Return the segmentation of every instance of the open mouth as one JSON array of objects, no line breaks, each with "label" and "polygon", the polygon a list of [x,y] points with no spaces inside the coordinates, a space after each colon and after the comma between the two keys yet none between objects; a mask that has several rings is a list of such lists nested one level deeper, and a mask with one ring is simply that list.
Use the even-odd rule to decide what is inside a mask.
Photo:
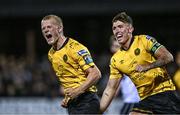
[{"label": "open mouth", "polygon": [[121,38],[122,36],[123,35],[118,35],[117,38]]},{"label": "open mouth", "polygon": [[117,33],[116,36],[117,38],[121,38],[123,35],[119,33]]},{"label": "open mouth", "polygon": [[48,39],[52,37],[52,36],[53,35],[49,34],[45,36],[48,38]]}]

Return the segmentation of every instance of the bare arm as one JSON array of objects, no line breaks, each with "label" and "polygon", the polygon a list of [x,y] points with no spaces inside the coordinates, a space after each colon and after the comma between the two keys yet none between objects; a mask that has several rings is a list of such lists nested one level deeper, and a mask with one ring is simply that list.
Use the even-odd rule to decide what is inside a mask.
[{"label": "bare arm", "polygon": [[80,91],[86,91],[87,89],[93,85],[99,80],[101,76],[101,72],[99,70],[96,65],[92,67],[91,67],[86,70],[87,75],[88,73],[87,79],[79,88]]},{"label": "bare arm", "polygon": [[154,56],[155,56],[157,60],[154,62],[147,65],[138,65],[136,68],[136,70],[140,72],[149,70],[150,69],[163,66],[173,61],[174,60],[172,54],[163,46],[161,47],[155,52]]},{"label": "bare arm", "polygon": [[173,61],[174,60],[172,54],[163,46],[159,48],[154,55],[157,59],[158,60],[153,63],[149,65],[149,69],[150,69],[158,67],[163,66]]},{"label": "bare arm", "polygon": [[101,74],[98,68],[96,67],[98,66],[94,66],[89,68],[86,70],[87,75],[87,79],[86,80],[80,87],[74,88],[67,88],[65,92],[66,92],[67,96],[71,98],[72,99],[86,91],[86,90],[97,82],[101,76]]},{"label": "bare arm", "polygon": [[110,104],[113,99],[113,98],[115,95],[117,89],[119,85],[120,79],[121,78],[117,79],[109,79],[107,86],[104,91],[100,102],[100,111],[103,113],[107,108]]}]

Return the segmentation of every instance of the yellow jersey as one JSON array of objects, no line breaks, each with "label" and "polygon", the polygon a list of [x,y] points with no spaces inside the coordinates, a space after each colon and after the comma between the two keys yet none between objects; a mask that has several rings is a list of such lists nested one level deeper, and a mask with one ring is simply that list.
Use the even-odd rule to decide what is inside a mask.
[{"label": "yellow jersey", "polygon": [[151,95],[170,90],[175,90],[175,87],[167,73],[165,68],[164,67],[160,67],[154,68],[144,72],[139,72],[135,71],[135,68],[137,64],[145,64],[152,63],[157,60],[153,56],[153,55],[162,45],[156,41],[153,37],[146,35],[137,35],[132,39],[131,44],[128,50],[119,49],[116,53],[112,56],[110,64],[110,79],[114,79],[121,78],[123,73],[124,74],[128,75],[135,85],[138,91],[141,100]]},{"label": "yellow jersey", "polygon": [[176,85],[178,90],[180,91],[180,69],[178,69],[175,74],[173,78],[174,81]]},{"label": "yellow jersey", "polygon": [[[65,42],[61,48],[57,51],[53,49],[53,47],[49,50],[48,54],[48,58],[51,63],[53,68],[55,72],[58,77],[61,84],[64,88],[64,89],[69,88],[74,88],[78,87],[83,84],[83,83],[87,78],[87,72],[86,74],[85,70],[95,65],[90,54],[90,53],[87,48],[77,41],[71,38],[67,38]],[[87,90],[89,91],[96,92],[97,90],[98,89],[94,86],[92,86]]]}]

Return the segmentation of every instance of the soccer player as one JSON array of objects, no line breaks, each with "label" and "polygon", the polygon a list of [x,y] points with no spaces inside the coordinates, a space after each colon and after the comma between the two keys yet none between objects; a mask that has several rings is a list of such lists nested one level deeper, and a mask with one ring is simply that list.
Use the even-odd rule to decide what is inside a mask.
[{"label": "soccer player", "polygon": [[[122,94],[123,105],[120,111],[120,114],[129,114],[129,113],[132,109],[135,103],[139,102],[140,99],[136,88],[134,84],[129,77],[123,74],[123,76],[120,82],[120,84],[118,88],[116,93],[118,94],[120,90]],[[110,37],[110,50],[112,54],[115,54],[119,49],[120,51],[120,46],[118,42],[115,38],[114,35]]]},{"label": "soccer player", "polygon": [[63,87],[65,95],[65,96],[62,102],[61,101],[61,106],[62,106],[68,109],[68,113],[71,114],[95,114],[99,112],[99,99],[96,93],[97,91],[97,87],[96,89],[95,84],[99,79],[101,75],[100,71],[94,63],[89,51],[88,50],[85,46],[80,43],[72,38],[66,37],[63,33],[63,23],[61,18],[55,15],[47,15],[42,19],[41,23],[41,27],[43,35],[49,45],[53,45],[52,46],[48,53],[48,57],[56,74],[58,77],[60,82]]},{"label": "soccer player", "polygon": [[173,61],[173,57],[171,53],[162,45],[156,41],[153,37],[146,35],[138,35],[132,36],[133,29],[134,31],[132,18],[124,12],[118,14],[113,18],[112,23],[112,27],[113,33],[121,48],[112,56],[110,64],[110,77],[107,86],[104,91],[103,95],[100,102],[100,111],[103,112],[105,111],[111,102],[116,91],[122,78],[122,75],[125,74],[130,77],[137,89],[140,97],[140,102],[134,105],[133,109],[130,113],[131,115],[144,114],[161,114],[172,113],[170,114],[180,113],[180,102],[175,91],[175,86],[165,70],[164,66],[169,63]]},{"label": "soccer player", "polygon": [[178,67],[178,69],[177,69],[175,74],[173,78],[174,81],[176,85],[179,92],[180,94],[180,51],[178,51],[176,55],[176,63]]}]

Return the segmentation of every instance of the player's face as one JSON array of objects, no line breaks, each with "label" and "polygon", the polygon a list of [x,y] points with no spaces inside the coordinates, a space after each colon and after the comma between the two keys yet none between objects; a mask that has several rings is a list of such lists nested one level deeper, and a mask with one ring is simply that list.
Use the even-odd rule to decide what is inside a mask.
[{"label": "player's face", "polygon": [[131,30],[130,26],[131,27],[129,24],[122,22],[118,20],[119,21],[113,22],[113,23],[112,27],[113,33],[115,37],[119,44],[123,45],[126,44],[127,40],[128,42],[129,37],[129,33],[133,34],[132,33]]},{"label": "player's face", "polygon": [[43,20],[41,23],[41,27],[43,35],[49,45],[52,45],[56,43],[58,39],[59,30],[57,25],[54,24],[52,19],[48,19],[50,20]]}]

